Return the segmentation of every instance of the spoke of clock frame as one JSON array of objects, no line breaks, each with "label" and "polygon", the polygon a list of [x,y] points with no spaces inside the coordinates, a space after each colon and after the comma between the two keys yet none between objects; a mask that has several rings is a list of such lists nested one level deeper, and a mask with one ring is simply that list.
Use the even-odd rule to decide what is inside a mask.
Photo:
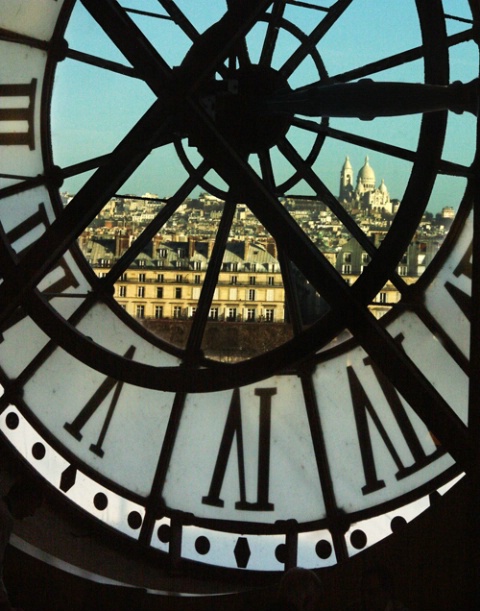
[{"label": "spoke of clock frame", "polygon": [[0,188],[0,200],[29,190],[45,184],[47,182],[47,178],[43,175],[41,175],[34,177],[24,177],[21,181],[14,184],[6,187]]},{"label": "spoke of clock frame", "polygon": [[[316,193],[318,199],[325,203],[345,227],[352,236],[369,255],[373,257],[377,255],[377,248],[345,209],[338,201],[309,166],[304,163],[300,156],[285,137],[278,145],[279,150],[285,157],[300,173],[304,179]],[[395,273],[392,273],[390,280],[401,294],[408,287],[403,280]]]},{"label": "spoke of clock frame", "polygon": [[300,229],[280,203],[265,187],[251,168],[242,161],[220,134],[202,109],[192,104],[191,108],[205,125],[215,139],[217,148],[222,149],[224,157],[229,160],[233,178],[250,193],[246,202],[252,211],[276,240],[284,245],[286,253],[316,289],[336,311],[336,315],[353,334],[365,350],[427,425],[436,435],[459,464],[468,469],[476,457],[477,451],[464,424],[452,411],[443,398],[369,311],[367,307],[358,299],[356,287],[361,288],[363,283],[357,282],[350,289]]},{"label": "spoke of clock frame", "polygon": [[157,96],[161,96],[171,80],[172,72],[171,68],[127,14],[124,8],[120,6],[116,0],[104,0],[100,2],[96,0],[80,0],[84,7],[131,64],[141,77]]},{"label": "spoke of clock frame", "polygon": [[335,24],[351,4],[353,0],[339,0],[329,9],[327,14],[307,37],[307,38],[282,66],[279,71],[284,78],[288,79],[312,50]]},{"label": "spoke of clock frame", "polygon": [[300,377],[305,401],[305,407],[307,414],[318,473],[326,510],[327,526],[331,533],[337,562],[342,562],[348,559],[348,553],[344,534],[350,525],[346,523],[345,515],[341,513],[336,502],[334,487],[331,473],[320,414],[318,400],[311,374],[305,373]]},{"label": "spoke of clock frame", "polygon": [[189,364],[194,364],[198,362],[199,352],[201,348],[202,342],[215,289],[217,285],[222,263],[236,208],[236,204],[234,199],[229,197],[225,202],[221,220],[218,228],[212,253],[205,276],[199,300],[187,341],[185,361]]},{"label": "spoke of clock frame", "polygon": [[274,175],[273,166],[269,150],[264,150],[259,152],[258,156],[262,177],[266,185],[268,186],[272,193],[274,193],[278,190],[276,188]]},{"label": "spoke of clock frame", "polygon": [[145,545],[149,545],[152,537],[155,521],[164,515],[165,505],[163,498],[163,491],[179,428],[187,396],[186,393],[180,392],[175,395],[167,427],[163,440],[158,462],[154,476],[150,493],[145,504],[145,517],[143,521],[139,537],[139,541]]},{"label": "spoke of clock frame", "polygon": [[[416,152],[411,150],[367,137],[362,136],[349,132],[333,128],[327,125],[320,124],[315,121],[298,117],[294,117],[291,122],[293,126],[316,133],[320,133],[337,140],[373,150],[393,157],[414,163],[417,157]],[[472,171],[471,167],[452,162],[447,160],[441,159],[438,165],[438,172],[441,174],[468,178],[472,175]]]},{"label": "spoke of clock frame", "polygon": [[292,263],[284,253],[280,245],[278,248],[278,257],[282,274],[285,293],[286,309],[292,325],[294,335],[298,335],[303,330],[303,323],[299,298],[298,293],[295,287],[294,283]]},{"label": "spoke of clock frame", "polygon": [[299,0],[287,0],[287,4],[289,4],[293,6],[297,6],[308,9],[324,12],[328,13],[329,9],[330,8],[315,5],[310,2],[306,2]]},{"label": "spoke of clock frame", "polygon": [[106,276],[99,280],[107,286],[112,286],[118,279],[122,275],[141,252],[144,247],[150,242],[155,235],[171,217],[198,184],[201,178],[206,174],[209,169],[208,163],[202,162],[197,171],[189,177],[176,193],[169,198],[164,207],[135,240],[125,253],[120,257],[110,269]]},{"label": "spoke of clock frame", "polygon": [[413,303],[407,298],[404,303],[400,306],[415,313],[425,326],[441,343],[446,352],[450,355],[453,360],[467,376],[470,376],[471,366],[468,359],[458,347],[451,337],[446,333],[444,328],[440,325],[427,309],[424,303],[414,297]]},{"label": "spoke of clock frame", "polygon": [[279,25],[285,11],[287,0],[276,0],[273,6],[270,17],[268,21],[267,31],[263,43],[259,61],[259,66],[271,66],[273,55],[277,42],[279,31]]},{"label": "spoke of clock frame", "polygon": [[[326,82],[345,82],[368,77],[379,72],[389,70],[420,59],[424,57],[425,50],[423,46],[419,46],[403,52],[389,56],[342,73],[330,75]],[[449,47],[475,39],[475,33],[473,28],[447,37],[446,43]]]},{"label": "spoke of clock frame", "polygon": [[142,75],[132,67],[86,53],[72,49],[69,49],[66,54],[66,59],[74,60],[86,64],[93,66],[126,76],[138,79],[143,77]]},{"label": "spoke of clock frame", "polygon": [[[59,347],[54,340],[50,340],[40,350],[24,369],[18,375],[11,383],[14,392],[25,385],[27,382]],[[98,300],[99,293],[91,292],[69,318],[68,321],[72,326],[76,327],[89,312]],[[8,388],[5,390],[8,392]]]},{"label": "spoke of clock frame", "polygon": [[0,28],[0,39],[8,42],[12,42],[35,48],[42,50],[48,50],[50,46],[49,42],[25,35],[21,34],[2,28]]},{"label": "spoke of clock frame", "polygon": [[[280,265],[285,294],[286,308],[286,312],[288,312],[294,335],[299,334],[303,327],[303,323],[298,293],[295,287],[293,273],[293,267],[291,262],[283,251],[281,244],[277,244],[278,258]],[[275,183],[274,174],[269,150],[264,150],[259,153],[260,166],[263,180],[273,194],[277,191]]]},{"label": "spoke of clock frame", "polygon": [[97,169],[109,161],[111,153],[82,161],[62,168],[58,166],[54,166],[43,174],[33,177],[29,177],[2,175],[0,177],[9,178],[17,178],[21,181],[6,187],[0,188],[0,200],[29,190],[43,185],[48,186],[50,182],[55,182],[60,186],[64,179],[73,177],[86,172]]},{"label": "spoke of clock frame", "polygon": [[100,167],[74,197],[62,213],[45,231],[31,247],[28,254],[16,263],[12,262],[10,251],[3,240],[0,245],[1,268],[5,271],[4,282],[0,287],[0,302],[2,306],[0,313],[0,321],[4,321],[22,300],[26,292],[36,286],[55,262],[93,219],[118,189],[149,154],[160,134],[171,131],[170,120],[165,118],[165,108],[162,100],[157,100],[110,155],[108,161]]},{"label": "spoke of clock frame", "polygon": [[197,39],[200,35],[198,31],[173,0],[157,0],[168,14],[170,18],[192,41]]}]

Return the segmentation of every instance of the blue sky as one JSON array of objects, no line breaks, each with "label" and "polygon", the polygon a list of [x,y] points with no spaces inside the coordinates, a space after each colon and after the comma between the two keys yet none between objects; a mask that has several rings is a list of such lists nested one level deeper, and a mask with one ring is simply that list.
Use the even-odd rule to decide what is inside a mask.
[{"label": "blue sky", "polygon": [[[52,132],[55,160],[60,165],[67,165],[109,152],[152,103],[154,96],[143,82],[67,59],[59,67],[54,90]],[[414,0],[355,0],[322,41],[319,50],[328,74],[334,75],[420,45],[420,33]],[[347,143],[328,138],[313,167],[334,194],[338,193],[339,171],[347,154],[356,173],[368,154],[378,182],[384,177],[391,196],[401,199],[411,167],[409,163]],[[155,151],[124,186],[123,193],[155,193],[160,196],[170,196],[188,176],[171,145]],[[415,151],[420,117],[411,116],[368,121],[353,119],[331,119],[330,126]],[[74,12],[67,36],[71,48],[124,63],[128,63],[80,5]],[[189,39],[168,21],[146,17],[132,16],[169,65],[178,65],[189,47]],[[475,122],[473,116],[451,115],[443,157],[467,165],[471,162],[475,143]],[[225,9],[225,0],[178,0],[178,5],[200,32],[220,18]],[[478,75],[478,52],[474,44],[466,43],[451,49],[451,80],[470,81]],[[429,207],[435,211],[446,205],[457,205],[465,184],[462,179],[439,178]],[[375,80],[421,82],[423,71],[422,61],[372,75]],[[309,32],[324,13],[289,6],[285,16],[302,31]],[[274,67],[280,66],[299,43],[294,36],[282,30],[278,52],[274,57]],[[312,62],[308,58],[292,76],[290,82],[292,87],[309,83],[318,77]],[[309,152],[313,136],[303,130],[290,129],[288,137],[303,157]],[[470,14],[467,0],[444,0],[445,13],[467,18]],[[122,5],[158,13],[164,12],[157,0],[121,0]],[[261,23],[252,32],[248,40],[250,54],[254,62],[265,28]],[[279,182],[291,173],[291,168],[280,155],[275,154]],[[65,188],[74,193],[88,174],[66,182]],[[466,29],[466,25],[454,20],[447,20],[449,34]],[[325,7],[334,4],[334,0],[311,0],[312,4]],[[195,149],[186,149],[194,164],[199,158]],[[298,193],[308,188],[299,184],[293,191]],[[252,165],[256,168],[256,160],[251,158]]]}]

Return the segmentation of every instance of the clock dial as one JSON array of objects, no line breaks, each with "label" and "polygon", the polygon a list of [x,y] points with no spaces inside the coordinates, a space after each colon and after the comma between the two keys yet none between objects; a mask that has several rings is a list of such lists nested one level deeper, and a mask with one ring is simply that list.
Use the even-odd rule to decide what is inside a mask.
[{"label": "clock dial", "polygon": [[[128,8],[115,0],[0,2],[0,46],[7,63],[0,80],[0,219],[1,431],[30,465],[66,498],[123,535],[167,554],[175,564],[182,558],[230,568],[276,571],[296,563],[321,568],[344,560],[376,542],[425,509],[429,493],[447,486],[468,467],[476,451],[468,429],[474,176],[478,164],[473,140],[461,148],[457,137],[475,129],[477,93],[473,21],[479,8],[465,3],[463,20],[446,19],[442,2],[410,2],[405,15],[415,23],[415,34],[391,47],[361,45],[361,2],[342,0],[298,6],[281,1],[214,2],[207,17],[181,1]],[[203,191],[216,206],[198,286],[184,286],[193,313],[184,342],[169,342],[156,336],[121,307],[119,283],[124,274],[163,274],[148,245],[165,245],[184,203]],[[275,268],[284,292],[287,334],[253,357],[227,362],[204,355],[211,314],[227,281],[251,321],[264,287],[241,284],[257,270],[252,265],[238,284],[229,249],[233,240],[254,243],[270,275]],[[85,233],[112,202],[143,201],[138,196],[121,196],[154,165],[161,194],[151,218],[109,259],[102,275],[94,274],[87,260]],[[334,195],[329,158],[346,147],[377,154],[396,177],[401,201],[374,216]],[[418,270],[426,265],[421,242],[432,244],[424,210],[435,205],[442,189],[459,205],[454,225],[429,268],[416,283],[407,282],[400,271],[415,240]],[[401,300],[379,323],[368,307],[386,285],[394,286]],[[347,246],[361,253],[363,264],[350,285],[338,271]],[[68,87],[84,94],[82,115],[66,107]],[[335,229],[328,244],[318,232],[327,215]],[[456,49],[463,51],[474,73],[457,68]],[[294,207],[308,201],[310,218],[302,221]],[[372,169],[366,161],[358,188],[365,189]],[[317,304],[313,317],[305,316],[305,294]],[[389,19],[379,2],[371,2],[388,31]],[[247,210],[250,220],[239,237],[238,220]],[[338,52],[346,44],[359,47],[358,55]],[[253,226],[263,239],[245,239]],[[59,194],[73,187],[68,203]]]}]

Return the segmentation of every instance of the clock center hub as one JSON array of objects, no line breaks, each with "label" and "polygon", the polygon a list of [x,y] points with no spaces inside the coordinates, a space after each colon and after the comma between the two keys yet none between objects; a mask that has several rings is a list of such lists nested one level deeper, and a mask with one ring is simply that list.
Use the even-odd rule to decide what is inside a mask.
[{"label": "clock center hub", "polygon": [[[260,110],[259,99],[277,93],[291,90],[288,83],[279,72],[268,66],[252,65],[235,70],[223,81],[211,81],[200,97],[200,102],[221,134],[239,152],[245,154],[258,153],[274,146],[288,131],[290,124],[290,115],[281,116],[266,113]],[[190,125],[190,141],[202,151],[205,145],[211,150],[204,131],[196,126]]]}]

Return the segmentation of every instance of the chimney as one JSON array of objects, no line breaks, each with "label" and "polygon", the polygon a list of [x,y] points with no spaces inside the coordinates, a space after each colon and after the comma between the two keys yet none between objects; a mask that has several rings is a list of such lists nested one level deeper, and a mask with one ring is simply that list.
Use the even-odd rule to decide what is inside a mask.
[{"label": "chimney", "polygon": [[274,239],[269,239],[267,243],[267,252],[276,259],[278,259],[278,251],[276,243]]},{"label": "chimney", "polygon": [[245,238],[244,245],[244,261],[247,261],[250,249],[250,240],[246,239]]},{"label": "chimney", "polygon": [[207,260],[210,260],[212,253],[215,241],[210,239],[207,243],[208,247],[207,248]]},{"label": "chimney", "polygon": [[190,236],[188,238],[188,258],[190,259],[194,256],[195,252],[195,248],[196,242],[194,237]]},{"label": "chimney", "polygon": [[124,234],[116,234],[115,239],[115,257],[119,257],[126,251],[129,246],[129,236]]}]

